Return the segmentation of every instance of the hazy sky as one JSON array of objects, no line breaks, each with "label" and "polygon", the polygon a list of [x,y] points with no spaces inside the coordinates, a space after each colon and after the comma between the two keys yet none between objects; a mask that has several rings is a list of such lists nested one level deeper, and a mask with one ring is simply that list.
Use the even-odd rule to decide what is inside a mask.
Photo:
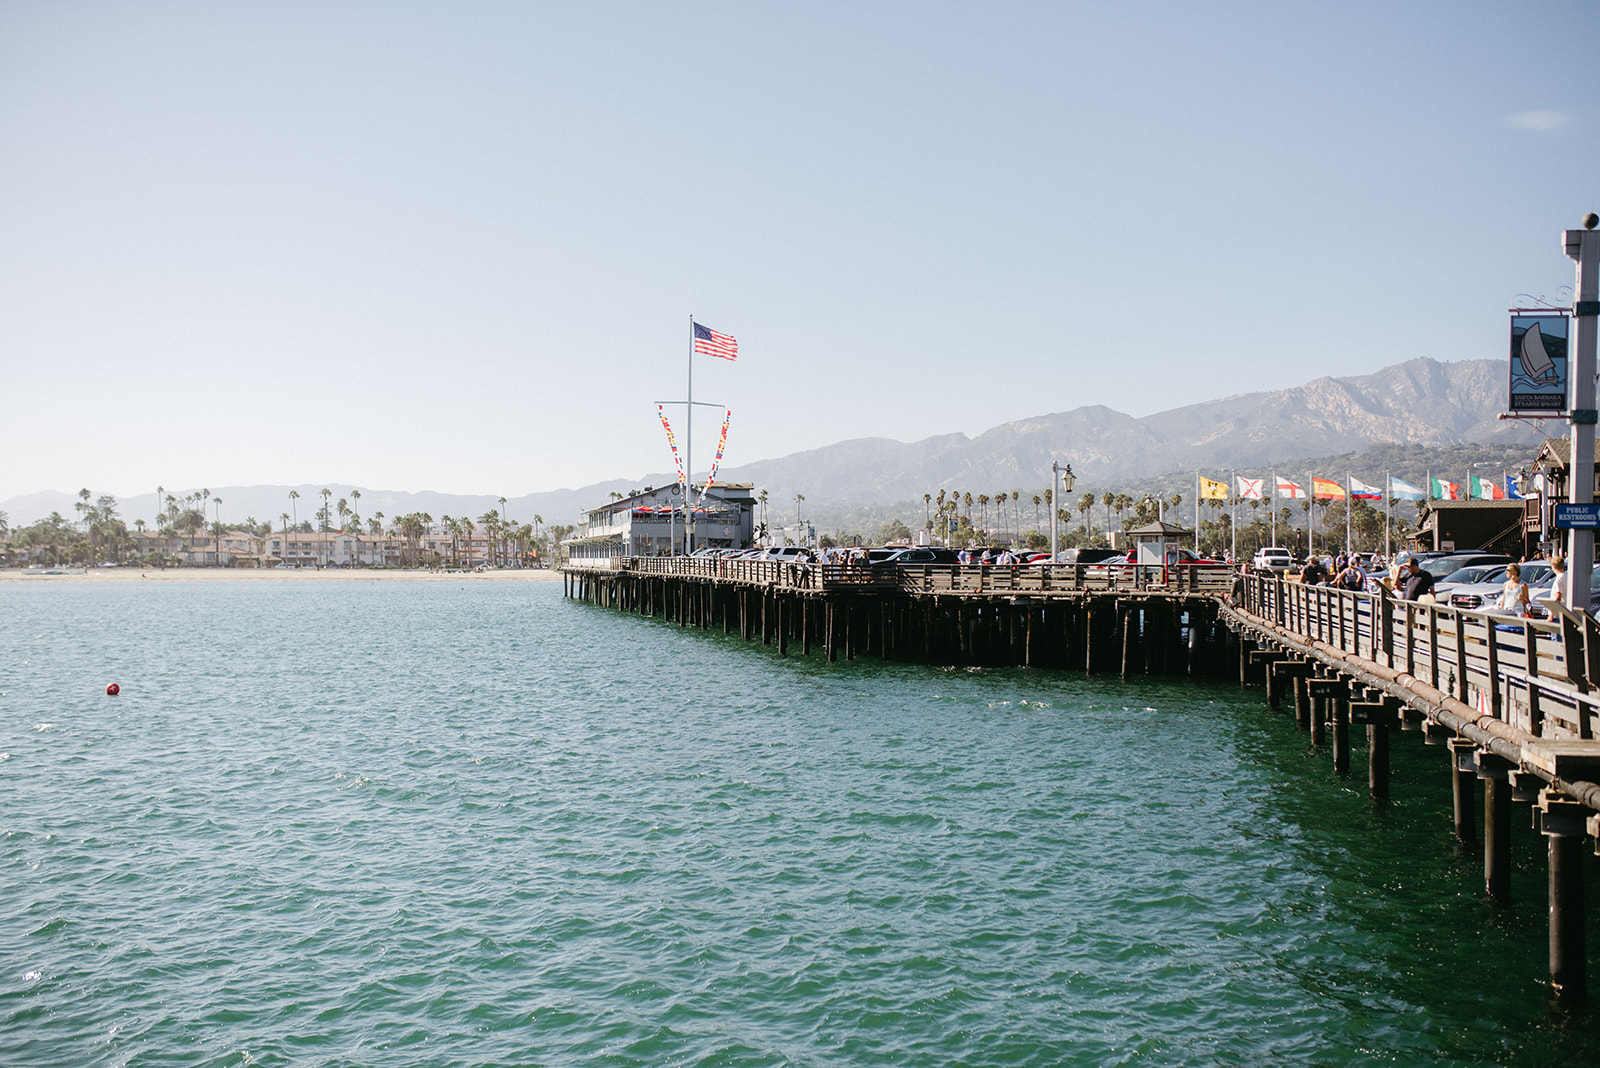
[{"label": "hazy sky", "polygon": [[[671,468],[653,401],[684,397],[690,317],[740,340],[738,363],[696,358],[694,396],[732,407],[729,466],[865,435],[917,439],[1095,403],[1140,415],[1203,399],[1370,371],[1411,358],[1501,358],[1507,347],[1506,310],[1518,293],[1550,295],[1574,278],[1558,236],[1600,203],[1600,6],[1589,0],[1524,3],[758,3],[0,3],[0,498],[47,489],[130,495],[164,487],[309,482],[514,495]],[[697,467],[711,458],[719,416],[704,408],[695,423]]]}]

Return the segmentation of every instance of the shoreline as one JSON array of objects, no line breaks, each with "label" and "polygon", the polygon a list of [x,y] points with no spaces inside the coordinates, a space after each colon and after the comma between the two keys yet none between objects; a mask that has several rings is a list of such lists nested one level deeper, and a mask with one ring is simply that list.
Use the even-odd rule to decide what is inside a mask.
[{"label": "shoreline", "polygon": [[392,581],[457,582],[556,581],[559,573],[551,569],[501,569],[486,571],[431,571],[420,569],[348,569],[154,568],[119,567],[115,568],[90,568],[82,573],[45,574],[41,571],[9,568],[0,569],[0,582],[57,583],[172,581],[186,582],[229,581],[257,582],[288,581],[322,582],[329,581]]}]

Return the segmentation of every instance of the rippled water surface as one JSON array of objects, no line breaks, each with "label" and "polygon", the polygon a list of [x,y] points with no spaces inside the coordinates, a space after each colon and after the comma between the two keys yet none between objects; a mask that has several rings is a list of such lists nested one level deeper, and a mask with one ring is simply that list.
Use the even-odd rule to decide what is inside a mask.
[{"label": "rippled water surface", "polygon": [[1445,756],[1408,734],[1396,740],[1396,798],[1380,809],[1366,801],[1364,777],[1341,781],[1287,720],[1236,686],[824,661],[563,601],[558,583],[44,583],[0,586],[0,1065],[843,1065],[1600,1064],[1595,1013],[1556,1014],[1546,1001],[1542,842],[1517,821],[1515,907],[1485,905],[1478,857],[1453,845]]}]

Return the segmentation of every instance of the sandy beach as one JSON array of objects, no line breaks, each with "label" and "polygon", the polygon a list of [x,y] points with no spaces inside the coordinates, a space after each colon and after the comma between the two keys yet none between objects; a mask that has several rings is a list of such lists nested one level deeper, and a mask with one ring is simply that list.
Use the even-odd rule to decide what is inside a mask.
[{"label": "sandy beach", "polygon": [[326,582],[373,581],[452,582],[557,581],[558,572],[547,569],[502,569],[483,571],[438,571],[399,569],[342,569],[164,568],[117,567],[113,568],[91,568],[81,573],[46,574],[41,570],[0,568],[0,582],[57,583],[161,581],[166,582]]}]

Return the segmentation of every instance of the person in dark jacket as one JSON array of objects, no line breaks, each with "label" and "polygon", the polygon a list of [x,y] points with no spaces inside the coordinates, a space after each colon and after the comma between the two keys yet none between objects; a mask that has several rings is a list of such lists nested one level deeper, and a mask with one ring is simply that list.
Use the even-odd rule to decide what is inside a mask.
[{"label": "person in dark jacket", "polygon": [[1404,599],[1416,601],[1425,595],[1433,593],[1435,580],[1432,574],[1422,569],[1416,558],[1412,557],[1407,560],[1402,573],[1404,584]]}]

